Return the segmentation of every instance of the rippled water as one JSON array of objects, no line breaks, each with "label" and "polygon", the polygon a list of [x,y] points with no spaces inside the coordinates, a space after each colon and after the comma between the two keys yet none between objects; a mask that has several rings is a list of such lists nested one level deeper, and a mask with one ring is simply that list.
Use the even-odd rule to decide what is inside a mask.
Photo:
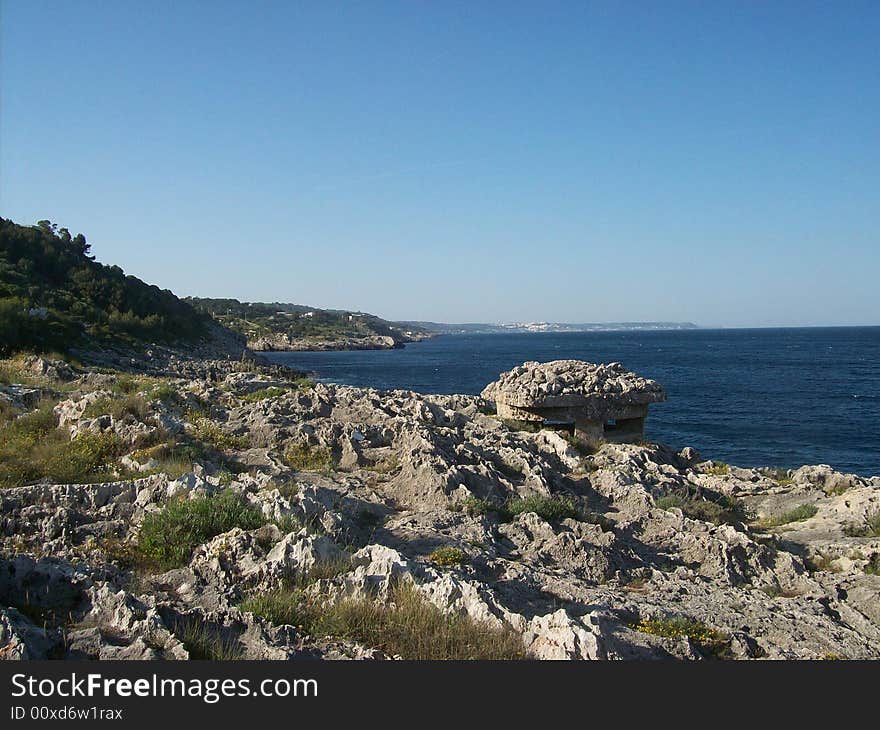
[{"label": "rippled water", "polygon": [[704,456],[740,465],[770,465],[788,468],[810,463],[828,463],[838,469],[869,475],[880,474],[880,327],[863,328],[823,328],[443,336],[399,350],[307,353],[270,353],[271,359],[315,373],[320,380],[384,389],[403,388],[428,393],[477,393],[501,372],[525,361],[570,358],[594,361],[621,361],[625,366],[664,384],[670,400],[652,407],[647,424],[647,437],[676,447],[695,446]]}]

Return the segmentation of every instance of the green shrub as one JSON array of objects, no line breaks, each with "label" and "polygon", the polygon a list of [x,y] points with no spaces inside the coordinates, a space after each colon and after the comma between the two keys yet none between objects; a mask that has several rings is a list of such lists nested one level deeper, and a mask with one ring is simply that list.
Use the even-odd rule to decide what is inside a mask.
[{"label": "green shrub", "polygon": [[143,520],[138,540],[137,552],[144,562],[154,564],[163,569],[169,569],[181,566],[188,562],[195,548],[216,536],[237,527],[246,530],[253,530],[265,524],[266,520],[260,511],[246,503],[240,495],[228,490],[211,497],[199,497],[191,499],[177,498],[170,500],[162,510],[148,514]]},{"label": "green shrub", "polygon": [[705,469],[705,473],[717,476],[724,476],[730,474],[730,466],[723,462],[713,462],[711,466],[710,466]]},{"label": "green shrub", "polygon": [[686,636],[703,650],[712,655],[721,658],[727,650],[727,644],[729,637],[725,634],[701,622],[681,616],[643,620],[630,626],[640,632],[667,638],[674,638]]},{"label": "green shrub", "polygon": [[179,389],[169,383],[165,382],[154,387],[149,393],[149,397],[154,400],[160,401],[166,403],[172,403],[181,399]]},{"label": "green shrub", "polygon": [[543,519],[549,522],[557,521],[568,518],[578,519],[581,514],[569,498],[555,498],[542,495],[534,495],[529,497],[512,499],[503,507],[503,517],[512,518],[523,513],[533,512]]},{"label": "green shrub", "polygon": [[240,607],[279,625],[293,625],[314,636],[328,636],[356,641],[408,660],[524,659],[526,654],[520,637],[510,628],[498,628],[474,620],[466,616],[446,614],[428,601],[414,588],[408,585],[399,585],[392,592],[389,603],[385,604],[372,597],[345,599],[337,603],[325,603],[300,591],[287,589],[261,594],[245,601]]},{"label": "green shrub", "polygon": [[745,510],[740,503],[724,495],[713,495],[713,499],[694,497],[683,497],[679,495],[670,494],[657,499],[655,503],[658,508],[666,510],[678,508],[689,518],[718,524],[736,524],[746,519]]},{"label": "green shrub", "polygon": [[290,391],[286,388],[272,386],[239,396],[236,397],[245,402],[252,403],[279,396]]},{"label": "green shrub", "polygon": [[880,553],[873,553],[869,559],[864,569],[867,574],[874,575],[880,575]]},{"label": "green shrub", "polygon": [[474,497],[468,497],[461,502],[454,505],[456,511],[462,511],[469,516],[473,517],[486,515],[493,512],[499,512],[500,508],[492,503],[491,501]]},{"label": "green shrub", "polygon": [[298,471],[325,471],[330,469],[332,465],[332,458],[329,449],[324,447],[312,446],[306,443],[292,443],[286,449],[283,456],[285,462],[290,466]]},{"label": "green shrub", "polygon": [[813,504],[802,504],[780,515],[760,521],[756,526],[767,528],[777,527],[795,522],[807,520],[817,514],[818,508]]},{"label": "green shrub", "polygon": [[148,473],[163,473],[175,479],[193,470],[193,461],[203,460],[206,456],[204,447],[197,443],[180,442],[173,436],[160,443],[147,447],[143,447],[133,452],[130,456],[141,464],[153,460],[159,464]]},{"label": "green shrub", "polygon": [[203,413],[191,413],[186,416],[192,426],[192,433],[194,438],[219,451],[243,450],[249,448],[251,440],[245,435],[235,435],[227,433],[216,423]]},{"label": "green shrub", "polygon": [[465,552],[457,547],[447,546],[437,547],[429,556],[429,559],[438,566],[445,567],[452,567],[460,565],[465,562],[467,556]]},{"label": "green shrub", "polygon": [[130,394],[123,397],[113,398],[109,397],[101,398],[89,404],[83,412],[85,418],[95,418],[105,415],[109,415],[118,420],[128,415],[133,416],[142,422],[151,411],[149,404],[142,396]]},{"label": "green shrub", "polygon": [[113,433],[84,433],[71,441],[67,430],[57,428],[51,404],[45,404],[36,410],[0,426],[0,487],[20,486],[45,479],[55,483],[85,483],[108,478],[108,469],[125,450],[123,442]]}]

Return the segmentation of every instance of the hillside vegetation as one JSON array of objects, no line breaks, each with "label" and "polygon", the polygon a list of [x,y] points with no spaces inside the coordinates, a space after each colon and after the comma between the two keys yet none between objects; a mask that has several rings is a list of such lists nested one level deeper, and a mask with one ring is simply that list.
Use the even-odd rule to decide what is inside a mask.
[{"label": "hillside vegetation", "polygon": [[259,345],[261,341],[278,344],[283,348],[287,344],[299,342],[307,343],[322,342],[356,342],[381,337],[389,338],[397,345],[422,338],[426,334],[422,328],[408,327],[384,320],[372,314],[339,310],[326,310],[288,303],[249,303],[231,299],[192,298],[187,300],[196,309],[213,317],[221,324],[246,336],[250,347],[257,349],[268,349]]},{"label": "hillside vegetation", "polygon": [[0,355],[23,350],[66,350],[70,347],[91,340],[133,344],[139,341],[177,342],[198,340],[205,335],[209,319],[169,291],[160,289],[124,272],[120,267],[100,264],[90,253],[90,247],[82,233],[73,237],[66,228],[59,228],[48,221],[41,221],[35,226],[19,225],[10,220],[0,218]]}]

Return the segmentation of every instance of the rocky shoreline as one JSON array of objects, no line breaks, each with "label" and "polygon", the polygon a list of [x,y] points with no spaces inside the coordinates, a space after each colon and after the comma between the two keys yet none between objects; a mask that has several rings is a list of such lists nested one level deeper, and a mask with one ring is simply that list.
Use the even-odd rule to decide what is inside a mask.
[{"label": "rocky shoreline", "polygon": [[331,339],[307,337],[292,337],[284,333],[248,339],[247,347],[254,352],[326,352],[344,350],[398,350],[410,342],[420,342],[438,336],[427,332],[397,332],[393,335],[373,335],[362,337],[336,337]]},{"label": "rocky shoreline", "polygon": [[[50,406],[58,429],[71,439],[113,439],[115,460],[83,483],[42,481],[0,489],[0,656],[12,659],[393,658],[403,651],[314,617],[360,601],[377,615],[400,599],[401,585],[428,608],[514,639],[525,657],[544,659],[863,659],[880,657],[880,479],[841,474],[822,464],[789,471],[745,469],[705,460],[691,448],[675,450],[656,444],[606,444],[588,451],[561,432],[502,422],[490,401],[478,396],[437,396],[310,383],[297,373],[251,361],[155,358],[156,368],[129,362],[139,377],[33,358],[17,362],[23,376],[0,387],[0,402],[15,422]],[[177,511],[219,503],[234,497],[237,525],[201,540],[175,562],[149,539]]]},{"label": "rocky shoreline", "polygon": [[434,335],[390,336],[347,337],[330,339],[292,338],[285,334],[269,336],[248,340],[247,345],[249,349],[255,352],[347,351],[354,350],[387,350],[403,348],[406,343],[417,342],[429,339]]}]

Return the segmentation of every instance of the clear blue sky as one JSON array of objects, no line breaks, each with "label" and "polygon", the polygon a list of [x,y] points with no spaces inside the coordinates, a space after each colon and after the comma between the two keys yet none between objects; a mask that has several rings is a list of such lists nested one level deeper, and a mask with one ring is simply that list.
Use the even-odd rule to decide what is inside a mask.
[{"label": "clear blue sky", "polygon": [[98,258],[183,295],[221,296],[371,311],[386,317],[448,321],[535,321],[690,320],[709,326],[880,323],[880,2],[866,2],[328,2],[56,2],[2,0],[1,215],[28,224],[45,217],[87,236]]}]

